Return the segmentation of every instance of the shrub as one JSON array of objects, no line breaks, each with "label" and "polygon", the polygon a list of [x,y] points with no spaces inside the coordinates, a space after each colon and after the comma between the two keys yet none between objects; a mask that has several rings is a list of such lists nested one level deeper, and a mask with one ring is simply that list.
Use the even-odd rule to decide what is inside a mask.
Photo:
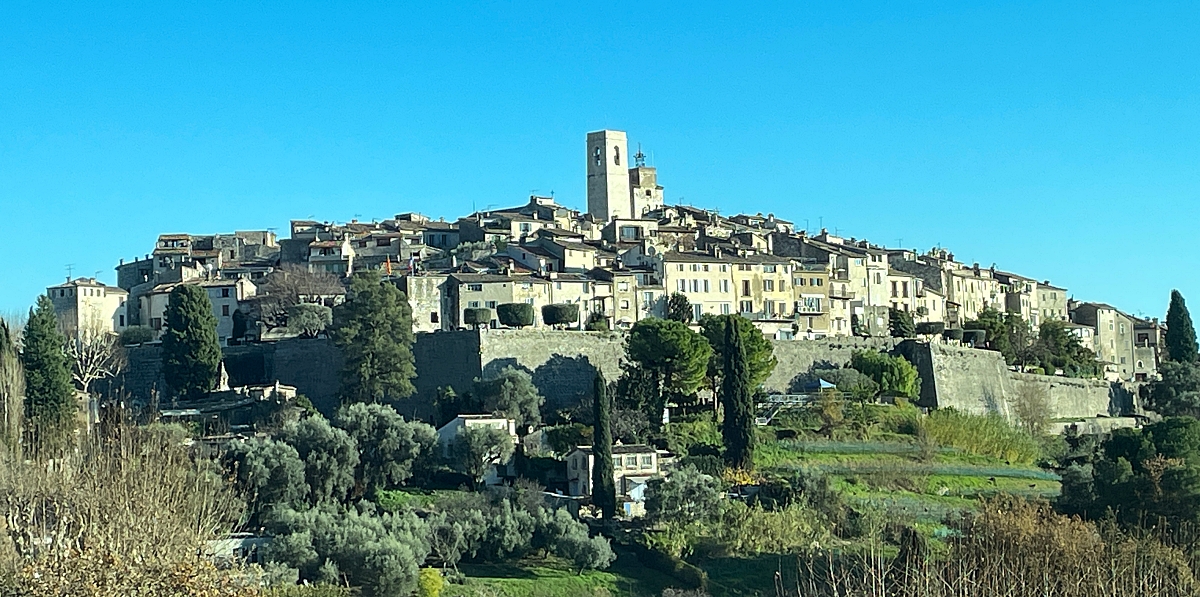
[{"label": "shrub", "polygon": [[119,341],[122,346],[129,346],[154,341],[154,332],[151,328],[144,326],[131,326],[122,331],[119,337]]},{"label": "shrub", "polygon": [[942,335],[946,330],[944,322],[922,322],[916,324],[915,329],[916,334],[921,335]]},{"label": "shrub", "polygon": [[987,339],[987,330],[977,329],[972,329],[970,330],[964,330],[962,340],[974,347],[984,347]]},{"label": "shrub", "polygon": [[325,331],[333,322],[332,308],[323,305],[307,303],[300,303],[287,308],[287,330],[304,338],[315,338]]},{"label": "shrub", "polygon": [[590,331],[611,331],[611,321],[608,316],[598,313],[593,312],[589,316],[585,325],[585,330]]},{"label": "shrub", "polygon": [[853,368],[869,376],[879,385],[881,394],[908,398],[915,398],[919,396],[920,390],[920,381],[916,368],[901,356],[892,356],[882,353],[870,351],[855,351],[852,357],[851,364]]},{"label": "shrub", "polygon": [[418,580],[418,597],[440,597],[441,592],[444,584],[444,580],[440,571],[434,568],[422,568],[419,573]]},{"label": "shrub", "polygon": [[547,305],[542,307],[542,314],[543,322],[547,325],[573,325],[577,323],[579,319],[579,305],[573,304],[555,304]]},{"label": "shrub", "polygon": [[492,310],[487,308],[466,308],[463,313],[463,324],[470,325],[476,327],[489,325],[492,319]]},{"label": "shrub", "polygon": [[497,317],[502,325],[519,328],[534,325],[534,312],[533,305],[526,303],[505,303],[497,305],[496,309]]},{"label": "shrub", "polygon": [[945,330],[944,335],[945,339],[953,341],[962,341],[964,336],[964,330],[960,328],[953,328]]}]

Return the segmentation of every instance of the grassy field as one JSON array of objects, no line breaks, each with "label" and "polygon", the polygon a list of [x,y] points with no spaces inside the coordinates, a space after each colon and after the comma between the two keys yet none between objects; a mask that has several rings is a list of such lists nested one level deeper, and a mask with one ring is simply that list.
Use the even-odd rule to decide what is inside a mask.
[{"label": "grassy field", "polygon": [[606,571],[588,571],[580,574],[570,569],[567,563],[552,557],[526,559],[515,565],[463,565],[461,569],[467,577],[464,585],[447,584],[442,594],[446,597],[552,597],[603,596],[656,597],[673,584],[669,577],[644,567],[628,554],[619,553],[617,561]]}]

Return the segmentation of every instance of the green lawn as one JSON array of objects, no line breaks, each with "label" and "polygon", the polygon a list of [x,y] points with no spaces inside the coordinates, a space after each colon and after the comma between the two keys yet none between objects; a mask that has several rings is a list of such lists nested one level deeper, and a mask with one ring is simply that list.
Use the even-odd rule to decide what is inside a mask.
[{"label": "green lawn", "polygon": [[628,555],[619,553],[617,561],[606,571],[589,571],[579,574],[569,568],[567,563],[556,558],[531,558],[515,564],[500,565],[482,564],[465,564],[460,568],[467,578],[464,585],[448,584],[442,594],[447,597],[568,597],[602,595],[638,597],[658,597],[664,589],[673,585],[670,578],[646,568]]}]

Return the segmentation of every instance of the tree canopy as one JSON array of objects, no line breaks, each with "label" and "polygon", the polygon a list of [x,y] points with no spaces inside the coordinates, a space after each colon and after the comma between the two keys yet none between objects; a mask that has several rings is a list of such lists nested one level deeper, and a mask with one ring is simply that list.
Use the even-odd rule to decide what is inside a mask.
[{"label": "tree canopy", "polygon": [[670,295],[667,301],[666,319],[687,324],[692,322],[694,317],[694,311],[689,299],[685,294],[677,292]]},{"label": "tree canopy", "polygon": [[415,470],[437,458],[436,446],[437,442],[436,431],[429,424],[406,421],[393,407],[386,405],[356,403],[340,407],[333,422],[336,427],[345,431],[355,442],[360,454],[356,477],[369,496],[373,489],[384,489],[400,485],[413,476]]},{"label": "tree canopy", "polygon": [[71,427],[78,408],[71,376],[71,364],[65,350],[66,340],[60,332],[53,305],[49,297],[43,295],[38,298],[36,308],[31,311],[24,331],[21,356],[21,364],[24,370],[24,416],[32,447],[60,448]]},{"label": "tree canopy", "polygon": [[915,398],[920,395],[920,379],[916,368],[901,356],[891,356],[883,353],[872,351],[855,351],[852,356],[851,366],[855,369],[872,378],[879,387],[881,395]]},{"label": "tree canopy", "polygon": [[457,435],[450,441],[448,450],[450,463],[458,471],[469,476],[478,484],[484,479],[492,466],[507,461],[514,451],[513,440],[507,432],[490,426],[469,426],[461,429]]},{"label": "tree canopy", "polygon": [[163,376],[170,394],[186,400],[203,398],[215,388],[222,354],[216,330],[217,322],[210,299],[205,288],[195,284],[179,284],[171,291],[164,317],[165,328],[162,337]]},{"label": "tree canopy", "polygon": [[1164,341],[1166,345],[1168,357],[1175,362],[1193,363],[1197,361],[1198,352],[1195,327],[1194,326],[1182,294],[1177,290],[1172,290],[1171,297],[1166,319],[1167,332]]},{"label": "tree canopy", "polygon": [[916,328],[911,313],[904,310],[893,308],[889,308],[889,329],[891,337],[904,338],[913,338],[916,334]]},{"label": "tree canopy", "polygon": [[533,325],[535,322],[535,313],[532,304],[526,303],[504,303],[496,306],[496,311],[497,317],[500,323],[505,326],[521,328]]},{"label": "tree canopy", "polygon": [[473,398],[486,411],[515,420],[519,428],[523,429],[538,425],[541,421],[540,409],[545,400],[534,384],[529,373],[516,367],[506,366],[495,378],[477,380],[474,386]]},{"label": "tree canopy", "polygon": [[615,517],[616,505],[614,471],[612,457],[612,447],[613,441],[611,424],[612,402],[607,393],[607,385],[601,373],[597,372],[593,381],[593,417],[594,421],[592,443],[595,460],[592,473],[592,501],[602,512],[604,518],[609,519]]},{"label": "tree canopy", "polygon": [[334,309],[333,340],[343,350],[344,364],[341,376],[341,395],[345,402],[381,402],[406,398],[416,392],[412,380],[416,377],[415,363],[412,348],[415,338],[412,328],[411,309],[404,293],[391,283],[381,280],[375,270],[355,273],[351,280],[349,300]]},{"label": "tree canopy", "polygon": [[724,366],[724,349],[728,327],[732,322],[738,330],[745,350],[751,388],[758,388],[770,377],[778,362],[773,353],[773,345],[750,320],[739,315],[720,315],[704,314],[700,320],[701,333],[712,349],[712,353],[707,366],[707,375],[712,381],[714,389],[718,386]]},{"label": "tree canopy", "polygon": [[756,431],[751,368],[744,339],[746,335],[742,327],[731,321],[725,326],[725,337],[720,345],[724,360],[720,395],[724,409],[722,434],[725,445],[725,460],[732,468],[747,469],[752,468]]}]

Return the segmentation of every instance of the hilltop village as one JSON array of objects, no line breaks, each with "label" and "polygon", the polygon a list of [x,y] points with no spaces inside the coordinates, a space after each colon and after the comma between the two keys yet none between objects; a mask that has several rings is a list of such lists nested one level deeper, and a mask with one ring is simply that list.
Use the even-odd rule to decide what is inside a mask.
[{"label": "hilltop village", "polygon": [[[83,277],[47,289],[59,312],[70,318],[87,319],[114,333],[137,325],[160,335],[168,296],[177,284],[196,284],[208,289],[222,346],[297,336],[275,298],[260,288],[273,271],[329,274],[324,280],[344,280],[358,270],[379,270],[407,294],[416,333],[505,326],[496,309],[502,304],[526,303],[533,306],[532,328],[627,329],[642,318],[668,316],[674,295],[695,323],[705,314],[738,314],[751,320],[769,338],[783,341],[837,337],[889,337],[894,316],[901,312],[925,333],[962,340],[961,330],[987,311],[1016,314],[1036,334],[1043,322],[1059,321],[1090,350],[1109,381],[1146,382],[1156,375],[1163,327],[1157,320],[1137,318],[1107,303],[1073,300],[1068,289],[1028,273],[1018,274],[990,265],[958,262],[951,251],[938,248],[924,253],[831,234],[823,229],[813,235],[774,213],[725,215],[684,205],[666,205],[657,170],[647,165],[641,152],[630,156],[625,132],[604,129],[586,135],[587,212],[558,205],[552,197],[531,196],[523,205],[472,213],[453,221],[434,220],[412,211],[383,221],[335,223],[295,219],[285,240],[266,230],[211,234],[160,234],[149,254],[118,264],[116,288]],[[345,299],[345,287],[327,284],[305,290],[303,301],[334,306]],[[543,306],[572,304],[575,321],[544,322]]]}]

